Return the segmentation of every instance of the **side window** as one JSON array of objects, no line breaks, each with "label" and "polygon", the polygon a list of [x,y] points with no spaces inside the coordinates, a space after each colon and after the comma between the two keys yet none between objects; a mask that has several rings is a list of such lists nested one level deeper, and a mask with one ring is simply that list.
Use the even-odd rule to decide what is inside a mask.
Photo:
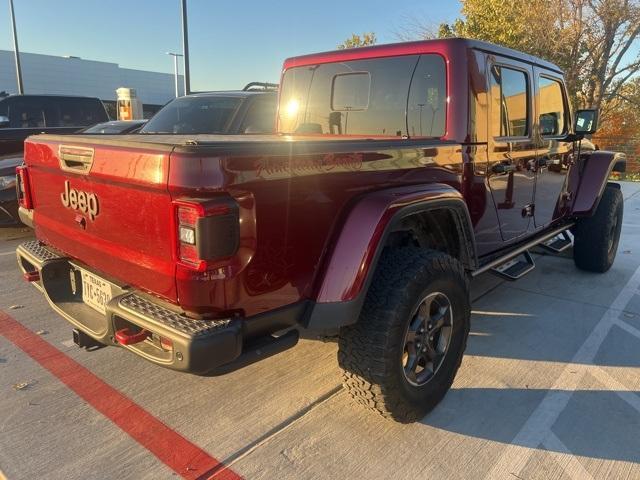
[{"label": "side window", "polygon": [[524,72],[500,66],[493,66],[491,72],[492,116],[492,131],[494,136],[505,137],[523,137],[528,135],[529,113],[529,96],[527,76]]},{"label": "side window", "polygon": [[249,108],[243,121],[242,129],[240,133],[272,133],[275,127],[276,105],[275,97],[273,101],[261,100],[255,100]]},{"label": "side window", "polygon": [[406,118],[407,96],[413,71],[419,59],[417,55],[339,62],[291,68],[284,73],[281,90],[279,114],[279,129],[281,133],[304,134],[406,136]]},{"label": "side window", "polygon": [[438,55],[422,55],[414,73],[409,94],[407,114],[408,134],[412,137],[439,137],[444,135],[445,131],[446,99],[447,95],[446,88],[446,80],[445,61]]},{"label": "side window", "polygon": [[543,136],[557,136],[566,133],[566,122],[565,105],[561,83],[555,80],[545,77],[538,77],[538,83],[539,103],[540,107],[539,120],[540,134]]},{"label": "side window", "polygon": [[17,128],[38,128],[46,126],[45,115],[42,105],[41,99],[36,97],[34,98],[16,98],[9,105],[7,110],[10,121],[10,127]]},{"label": "side window", "polygon": [[56,107],[52,113],[58,120],[58,125],[62,127],[88,126],[106,120],[103,112],[99,109],[100,105],[96,101],[90,100],[71,98],[60,98],[56,99],[55,106]]}]

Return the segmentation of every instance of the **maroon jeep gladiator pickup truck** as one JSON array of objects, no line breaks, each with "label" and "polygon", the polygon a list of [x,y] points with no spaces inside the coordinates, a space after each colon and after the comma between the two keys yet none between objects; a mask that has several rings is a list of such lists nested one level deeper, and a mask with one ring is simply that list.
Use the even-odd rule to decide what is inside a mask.
[{"label": "maroon jeep gladiator pickup truck", "polygon": [[529,250],[537,244],[556,253],[572,245],[576,267],[593,272],[608,271],[616,255],[624,202],[618,185],[606,182],[614,162],[613,152],[580,153],[580,138],[595,131],[598,113],[589,109],[571,113],[561,70],[544,60],[494,45],[463,39],[448,39],[350,49],[286,59],[280,85],[277,135],[210,135],[40,136],[27,140],[25,162],[18,175],[22,218],[34,225],[37,238],[16,249],[23,276],[42,291],[53,308],[74,326],[78,345],[118,345],[158,365],[202,375],[214,375],[236,369],[294,346],[302,329],[339,332],[339,359],[345,388],[363,405],[405,423],[423,417],[446,393],[462,360],[470,325],[469,280],[486,270],[510,279],[518,278],[535,267]]}]

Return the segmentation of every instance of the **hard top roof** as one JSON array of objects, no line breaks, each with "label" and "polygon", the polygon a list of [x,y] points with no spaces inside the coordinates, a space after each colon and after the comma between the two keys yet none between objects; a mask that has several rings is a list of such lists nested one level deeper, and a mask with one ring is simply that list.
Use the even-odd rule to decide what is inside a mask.
[{"label": "hard top roof", "polygon": [[442,39],[427,40],[378,45],[330,51],[294,57],[286,59],[284,63],[284,69],[301,66],[361,59],[427,53],[441,53],[457,49],[476,49],[511,58],[558,72],[563,72],[557,65],[535,56],[509,48],[487,42],[463,38],[448,38]]}]

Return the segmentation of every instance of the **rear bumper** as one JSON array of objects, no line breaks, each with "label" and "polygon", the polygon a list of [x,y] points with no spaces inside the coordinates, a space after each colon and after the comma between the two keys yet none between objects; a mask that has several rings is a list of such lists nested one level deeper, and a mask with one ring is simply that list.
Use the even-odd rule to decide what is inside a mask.
[{"label": "rear bumper", "polygon": [[[208,374],[223,366],[231,364],[241,356],[243,344],[242,323],[241,318],[211,319],[195,319],[187,317],[184,312],[175,306],[107,278],[103,278],[111,284],[112,298],[106,305],[104,314],[83,302],[80,269],[91,271],[90,268],[70,259],[37,241],[29,241],[20,245],[16,252],[20,269],[38,280],[32,282],[45,296],[53,309],[74,326],[99,342],[108,345],[119,345],[156,364],[176,370],[198,374]],[[148,338],[125,346],[116,340],[116,332],[125,329],[148,332]],[[171,349],[166,348],[167,342],[160,339],[170,340]]]}]

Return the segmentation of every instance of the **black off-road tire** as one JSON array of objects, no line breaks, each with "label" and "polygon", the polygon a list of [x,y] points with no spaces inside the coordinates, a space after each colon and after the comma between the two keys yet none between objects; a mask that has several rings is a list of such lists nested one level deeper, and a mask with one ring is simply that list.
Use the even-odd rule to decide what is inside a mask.
[{"label": "black off-road tire", "polygon": [[[340,332],[338,358],[343,374],[343,386],[358,403],[385,416],[406,424],[421,419],[439,403],[450,387],[461,363],[467,340],[470,322],[469,281],[462,264],[450,256],[439,252],[412,247],[386,248],[380,259],[359,318],[356,324],[342,328]],[[407,330],[421,301],[432,292],[443,292],[450,300],[452,316],[449,345],[439,367],[427,382],[421,385],[411,384],[404,373],[403,360]]]},{"label": "black off-road tire", "polygon": [[592,217],[579,219],[573,230],[574,238],[574,245],[573,249],[575,265],[580,269],[588,271],[602,273],[608,271],[614,262],[618,246],[623,219],[623,194],[617,186],[607,185],[595,213]]}]

